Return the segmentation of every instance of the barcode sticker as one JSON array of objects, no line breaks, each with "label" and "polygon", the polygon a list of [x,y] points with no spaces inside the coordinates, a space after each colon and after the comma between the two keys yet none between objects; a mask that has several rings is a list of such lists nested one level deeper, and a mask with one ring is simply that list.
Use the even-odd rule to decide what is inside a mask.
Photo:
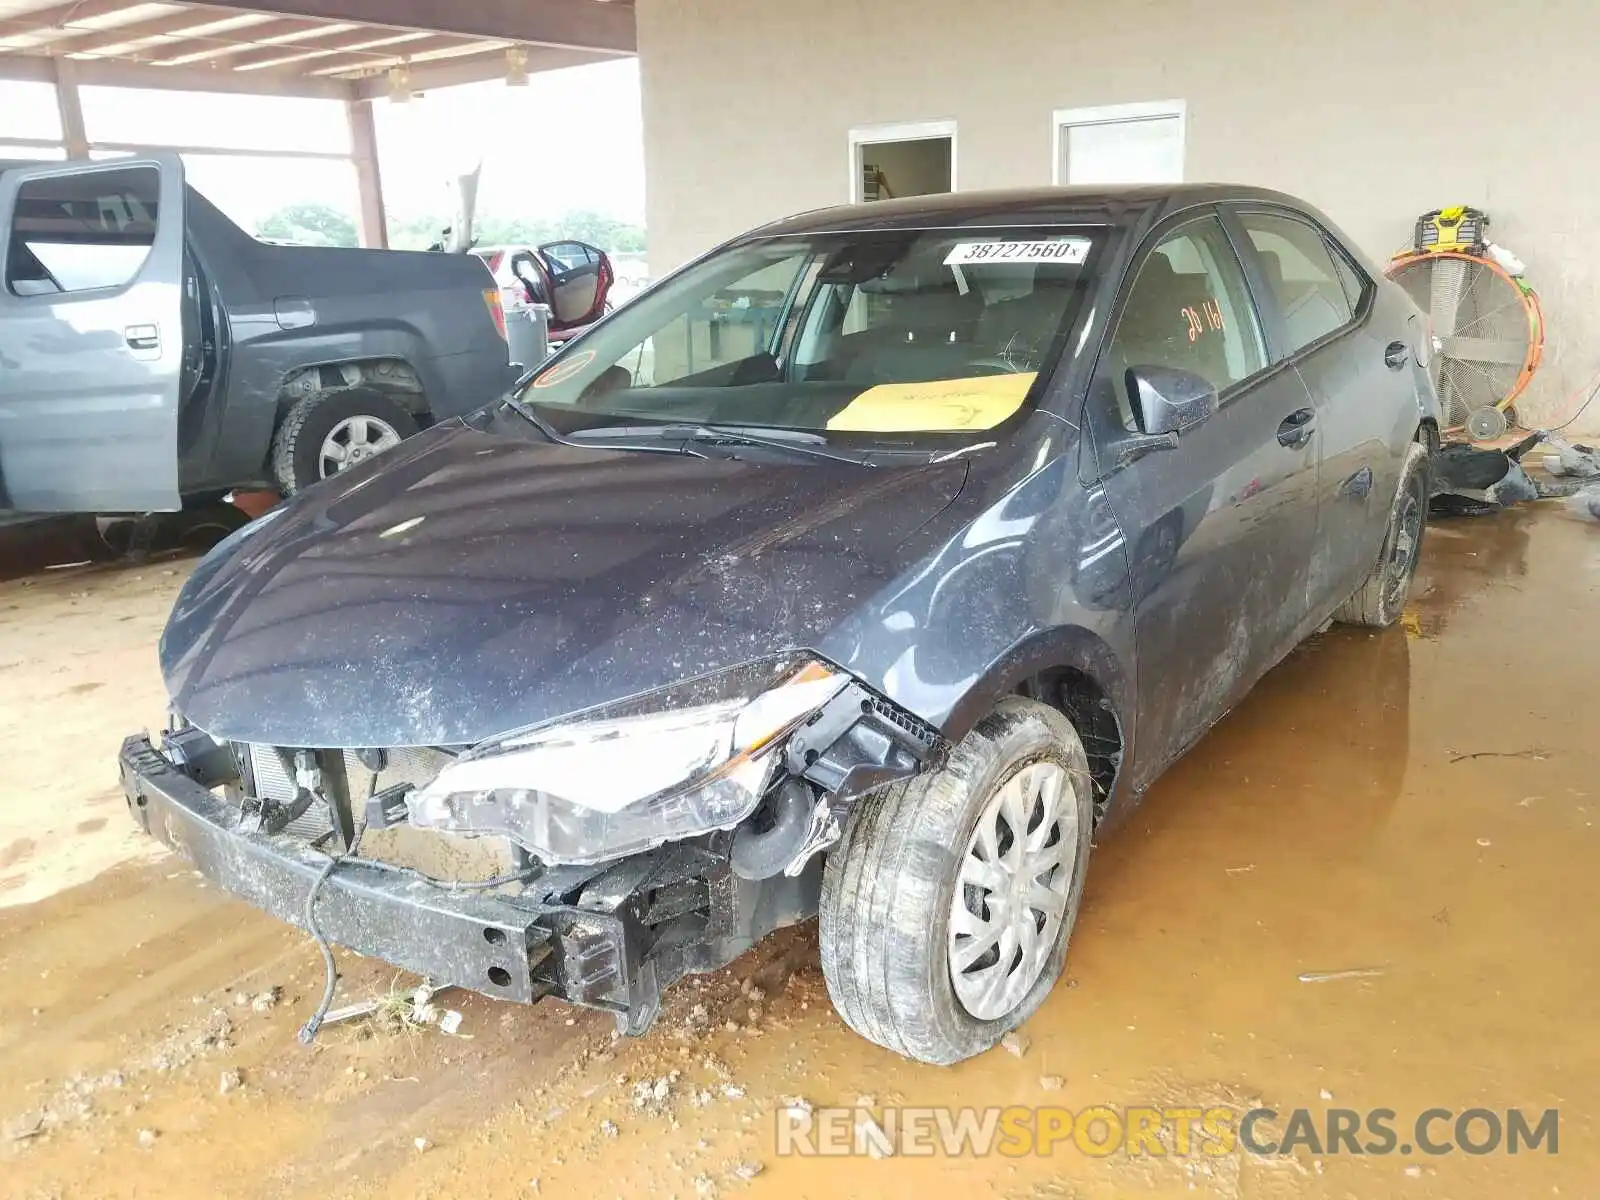
[{"label": "barcode sticker", "polygon": [[956,243],[944,261],[945,265],[965,265],[992,262],[1055,263],[1078,264],[1085,262],[1092,242],[1084,238],[1060,238],[1047,240],[966,242]]}]

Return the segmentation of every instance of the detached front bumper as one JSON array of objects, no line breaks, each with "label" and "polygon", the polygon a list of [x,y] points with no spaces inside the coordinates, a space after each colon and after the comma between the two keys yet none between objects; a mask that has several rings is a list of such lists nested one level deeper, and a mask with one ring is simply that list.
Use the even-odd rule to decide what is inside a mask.
[{"label": "detached front bumper", "polygon": [[[656,958],[646,958],[639,896],[611,893],[615,906],[553,904],[516,896],[455,891],[408,873],[353,861],[344,864],[325,881],[317,899],[317,923],[330,941],[437,981],[459,985],[499,999],[531,1004],[548,995],[613,1013],[624,1032],[641,1033],[655,1019],[661,985]],[[282,920],[304,927],[307,895],[328,859],[295,837],[246,831],[240,827],[240,810],[179,769],[142,735],[124,741],[119,759],[122,785],[131,814],[143,829],[186,856],[209,880]],[[670,978],[683,972],[680,954]]]}]

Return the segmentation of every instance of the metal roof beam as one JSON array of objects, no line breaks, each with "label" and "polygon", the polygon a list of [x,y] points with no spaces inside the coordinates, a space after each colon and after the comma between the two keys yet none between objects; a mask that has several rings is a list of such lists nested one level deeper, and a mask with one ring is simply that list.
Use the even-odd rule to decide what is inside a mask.
[{"label": "metal roof beam", "polygon": [[49,42],[49,51],[55,55],[99,53],[104,50],[150,40],[168,40],[225,24],[226,29],[254,29],[255,23],[242,24],[234,17],[207,11],[185,11],[162,18],[104,29],[71,31]]},{"label": "metal roof beam", "polygon": [[[381,29],[359,29],[334,36],[317,35],[269,46],[230,51],[224,65],[233,70],[252,70],[308,62],[346,52],[403,44],[424,39],[430,36],[424,32]],[[330,26],[329,34],[342,27]]]},{"label": "metal roof beam", "polygon": [[[504,78],[507,72],[506,51],[498,50],[409,65],[410,88],[415,93],[441,88]],[[526,70],[530,73],[615,61],[615,56],[601,52],[529,47]],[[346,81],[358,99],[374,99],[388,96],[392,88],[385,72],[374,75]]]},{"label": "metal roof beam", "polygon": [[174,42],[166,46],[155,48],[148,61],[164,65],[181,65],[215,59],[265,46],[316,36],[324,31],[330,33],[347,32],[350,27],[343,25],[329,26],[297,19],[275,19],[241,28],[236,35],[232,29],[219,33],[216,37],[204,36]]},{"label": "metal roof beam", "polygon": [[[330,78],[305,78],[266,71],[242,72],[221,71],[205,68],[159,67],[110,59],[84,59],[74,61],[79,86],[105,86],[165,90],[342,99],[352,96],[350,81]],[[53,82],[55,77],[50,59],[34,55],[0,54],[0,79]]]},{"label": "metal roof beam", "polygon": [[0,18],[0,36],[48,36],[51,40],[85,30],[73,28],[78,23],[110,16],[136,6],[139,0],[70,0],[51,7]]},{"label": "metal roof beam", "polygon": [[484,0],[442,5],[433,0],[207,0],[214,7],[427,31],[473,38],[506,40],[529,44],[631,56],[637,49],[633,6],[622,3],[599,3],[594,0]]},{"label": "metal roof beam", "polygon": [[379,48],[370,52],[335,56],[301,65],[296,69],[306,74],[325,75],[348,74],[365,70],[379,70],[405,62],[414,69],[433,62],[450,61],[460,57],[482,53],[497,52],[503,56],[507,46],[486,44],[481,40],[466,41],[455,37],[432,35],[421,39]]}]

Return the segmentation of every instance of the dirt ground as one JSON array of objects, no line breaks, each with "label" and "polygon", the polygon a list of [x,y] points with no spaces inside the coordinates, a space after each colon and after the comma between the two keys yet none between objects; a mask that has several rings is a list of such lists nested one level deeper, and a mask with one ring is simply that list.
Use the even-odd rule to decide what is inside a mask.
[{"label": "dirt ground", "polygon": [[[1065,984],[1025,1028],[1027,1043],[945,1071],[908,1064],[853,1037],[829,1007],[810,926],[773,939],[723,973],[679,986],[648,1038],[614,1043],[609,1020],[549,1004],[521,1010],[457,991],[438,1001],[463,1012],[460,1035],[352,1024],[329,1027],[311,1051],[294,1039],[321,986],[320,960],[308,939],[206,886],[180,860],[133,836],[115,785],[114,753],[124,733],[161,722],[164,700],[152,650],[187,563],[49,571],[0,588],[0,1195],[21,1197],[524,1196],[1077,1197],[1128,1195],[1532,1197],[1596,1195],[1600,1044],[1600,874],[1597,869],[1600,533],[1548,507],[1434,527],[1404,631],[1332,631],[1306,644],[1167,776],[1132,819],[1097,849]],[[1069,1143],[1050,1156],[799,1158],[776,1154],[774,1113],[796,1096],[816,1105],[1157,1106],[1396,1109],[1400,1128],[1425,1108],[1560,1109],[1559,1152],[1381,1156],[1299,1151],[1278,1158],[1084,1154]],[[415,981],[344,954],[343,999],[377,995]]]}]

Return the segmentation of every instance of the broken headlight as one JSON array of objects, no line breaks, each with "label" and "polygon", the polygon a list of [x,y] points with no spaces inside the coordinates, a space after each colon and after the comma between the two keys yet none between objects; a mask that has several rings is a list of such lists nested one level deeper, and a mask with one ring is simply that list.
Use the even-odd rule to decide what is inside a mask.
[{"label": "broken headlight", "polygon": [[735,826],[755,810],[773,772],[776,750],[788,734],[843,688],[847,678],[825,664],[793,658],[746,667],[670,688],[624,704],[591,711],[574,720],[506,736],[463,755],[406,800],[411,824],[449,831],[503,834],[551,863],[593,863],[641,851],[664,842]]}]

